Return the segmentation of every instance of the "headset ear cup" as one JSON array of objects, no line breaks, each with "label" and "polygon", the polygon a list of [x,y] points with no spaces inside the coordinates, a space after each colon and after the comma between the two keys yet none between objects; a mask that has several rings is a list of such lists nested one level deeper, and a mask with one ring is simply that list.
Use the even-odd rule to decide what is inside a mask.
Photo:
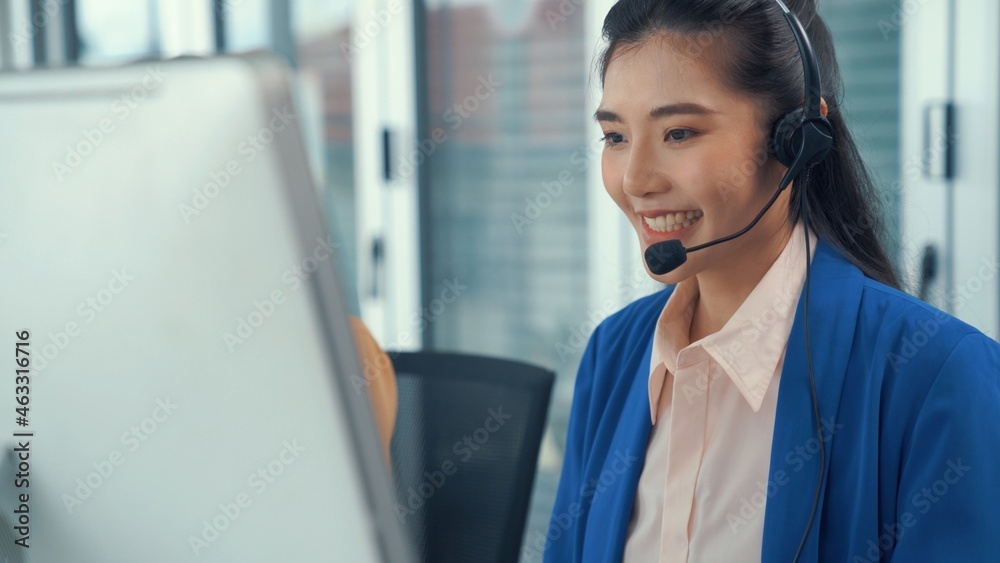
[{"label": "headset ear cup", "polygon": [[833,144],[833,137],[832,126],[824,116],[807,120],[800,128],[802,137],[802,153],[800,157],[804,159],[805,166],[810,167],[818,164],[824,160],[832,148]]},{"label": "headset ear cup", "polygon": [[775,124],[771,141],[773,150],[779,162],[788,168],[797,159],[798,145],[795,141],[796,133],[799,133],[799,129],[803,121],[803,108],[799,107],[780,118]]}]

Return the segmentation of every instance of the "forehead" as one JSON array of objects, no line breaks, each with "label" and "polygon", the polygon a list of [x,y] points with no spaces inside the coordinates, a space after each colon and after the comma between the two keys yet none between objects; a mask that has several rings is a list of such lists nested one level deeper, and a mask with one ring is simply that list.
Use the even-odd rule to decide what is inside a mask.
[{"label": "forehead", "polygon": [[751,99],[732,90],[722,79],[723,71],[719,62],[718,49],[705,48],[681,36],[660,34],[643,40],[640,44],[620,46],[613,53],[606,70],[601,106],[621,114],[627,114],[631,108],[645,113],[651,107],[665,103],[677,103],[694,102],[721,112],[734,105],[755,107]]}]

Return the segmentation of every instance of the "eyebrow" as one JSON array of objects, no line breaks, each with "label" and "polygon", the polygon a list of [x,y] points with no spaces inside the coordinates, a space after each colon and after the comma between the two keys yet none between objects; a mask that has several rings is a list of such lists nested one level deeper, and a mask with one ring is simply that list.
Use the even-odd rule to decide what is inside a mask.
[{"label": "eyebrow", "polygon": [[[691,115],[705,115],[717,113],[716,112],[696,103],[677,103],[656,107],[649,112],[648,119],[651,120],[669,116],[682,114]],[[623,120],[619,115],[612,111],[599,108],[594,115],[595,120],[599,121],[618,122],[623,122]]]}]

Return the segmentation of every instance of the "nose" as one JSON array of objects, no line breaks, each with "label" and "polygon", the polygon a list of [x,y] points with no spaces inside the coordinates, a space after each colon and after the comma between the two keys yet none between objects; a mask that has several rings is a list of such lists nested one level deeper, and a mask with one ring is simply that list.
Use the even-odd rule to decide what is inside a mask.
[{"label": "nose", "polygon": [[654,150],[648,143],[634,142],[629,153],[623,179],[623,191],[628,195],[639,198],[665,191],[669,188],[669,184],[660,167]]}]

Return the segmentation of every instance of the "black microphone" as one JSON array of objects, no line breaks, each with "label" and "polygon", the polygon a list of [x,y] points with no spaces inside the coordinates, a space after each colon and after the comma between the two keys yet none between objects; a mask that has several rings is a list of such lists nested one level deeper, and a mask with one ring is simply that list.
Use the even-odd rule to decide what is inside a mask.
[{"label": "black microphone", "polygon": [[783,181],[772,197],[750,224],[736,233],[687,249],[676,239],[658,242],[649,246],[644,253],[644,257],[649,270],[655,275],[662,275],[672,271],[681,266],[686,260],[688,253],[703,249],[741,236],[755,226],[776,200],[783,189],[787,186],[787,182]]}]

